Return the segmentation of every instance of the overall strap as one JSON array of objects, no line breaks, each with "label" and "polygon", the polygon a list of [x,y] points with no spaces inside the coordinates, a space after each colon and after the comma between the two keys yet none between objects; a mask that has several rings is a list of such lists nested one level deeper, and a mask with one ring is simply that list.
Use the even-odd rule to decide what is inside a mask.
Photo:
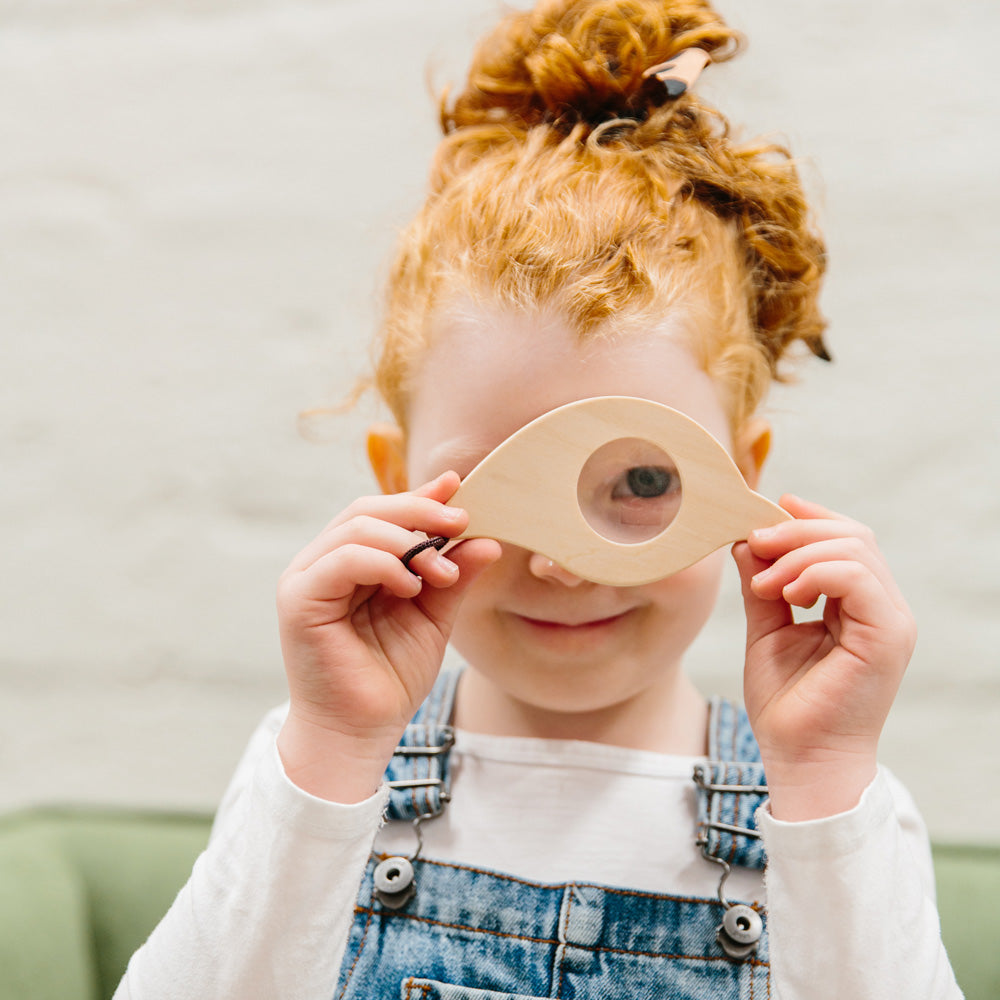
[{"label": "overall strap", "polygon": [[386,815],[388,820],[413,820],[422,816],[427,818],[440,815],[450,797],[449,753],[454,741],[454,732],[450,723],[456,688],[463,668],[442,669],[433,688],[404,732],[385,773],[385,780],[391,790]]},{"label": "overall strap", "polygon": [[698,800],[697,840],[705,857],[730,865],[763,869],[766,863],[764,847],[756,828],[754,813],[767,800],[767,788],[759,751],[745,709],[717,696],[710,701],[708,762],[696,764],[694,775]]}]

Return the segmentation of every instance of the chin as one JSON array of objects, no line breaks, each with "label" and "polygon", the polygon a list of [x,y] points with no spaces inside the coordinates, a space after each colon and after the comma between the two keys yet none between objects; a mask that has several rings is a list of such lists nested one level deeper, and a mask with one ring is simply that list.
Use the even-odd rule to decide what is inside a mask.
[{"label": "chin", "polygon": [[587,715],[608,710],[641,694],[643,686],[639,683],[629,684],[620,668],[603,661],[587,670],[577,662],[556,665],[550,662],[529,666],[530,673],[512,677],[508,672],[484,674],[490,682],[510,697],[533,710],[569,720],[575,716]]}]

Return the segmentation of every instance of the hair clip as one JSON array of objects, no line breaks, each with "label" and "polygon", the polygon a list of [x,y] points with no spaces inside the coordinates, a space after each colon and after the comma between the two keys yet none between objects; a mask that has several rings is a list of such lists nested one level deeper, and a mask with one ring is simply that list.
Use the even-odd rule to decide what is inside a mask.
[{"label": "hair clip", "polygon": [[596,583],[618,586],[636,586],[675,574],[724,545],[747,537],[750,531],[790,519],[788,512],[751,490],[725,447],[700,425],[682,413],[655,401],[632,397],[594,397],[567,404],[538,417],[505,440],[470,472],[448,504],[468,511],[469,527],[456,539],[431,539],[410,550],[409,559],[427,547],[439,548],[463,538],[489,537],[535,551],[576,575]]},{"label": "hair clip", "polygon": [[704,68],[710,61],[709,53],[699,48],[688,48],[681,51],[670,59],[647,69],[644,73],[643,91],[655,104],[663,104],[681,97],[696,81]]}]

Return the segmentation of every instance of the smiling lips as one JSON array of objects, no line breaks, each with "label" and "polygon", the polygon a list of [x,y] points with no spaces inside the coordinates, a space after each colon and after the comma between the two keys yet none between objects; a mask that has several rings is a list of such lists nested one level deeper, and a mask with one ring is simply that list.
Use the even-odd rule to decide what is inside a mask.
[{"label": "smiling lips", "polygon": [[618,614],[607,617],[576,622],[565,622],[533,618],[522,615],[516,616],[532,627],[553,631],[582,632],[612,625],[622,620],[631,611],[625,611]]}]

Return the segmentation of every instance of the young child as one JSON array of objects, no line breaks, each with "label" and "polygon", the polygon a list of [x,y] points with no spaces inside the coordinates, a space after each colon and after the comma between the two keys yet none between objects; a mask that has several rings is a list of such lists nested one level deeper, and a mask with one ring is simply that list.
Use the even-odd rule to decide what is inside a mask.
[{"label": "young child", "polygon": [[[466,90],[442,108],[444,133],[425,206],[401,238],[379,344],[375,385],[396,420],[369,433],[369,455],[383,494],[356,500],[295,558],[279,583],[278,612],[291,700],[257,730],[220,809],[211,842],[167,917],[133,959],[117,997],[501,1000],[505,998],[952,998],[960,996],[940,941],[927,836],[908,794],[875,762],[880,732],[915,642],[913,619],[867,527],[799,498],[780,501],[793,518],[656,583],[622,588],[590,583],[535,552],[481,538],[401,559],[423,537],[460,535],[468,514],[445,505],[472,467],[519,427],[562,404],[605,394],[643,397],[681,410],[717,436],[753,486],[769,449],[769,428],[757,411],[788,350],[798,340],[825,358],[816,303],[825,257],[789,156],[774,144],[734,145],[723,118],[697,98],[696,68],[732,56],[738,39],[702,0],[543,0],[533,12],[512,14],[479,47]],[[707,703],[683,671],[684,654],[708,619],[728,559],[735,558],[746,604],[745,713],[719,698]],[[671,77],[670,61],[692,49],[688,85]],[[823,600],[822,614],[797,624],[792,612]],[[440,670],[449,641],[466,667]]]}]

